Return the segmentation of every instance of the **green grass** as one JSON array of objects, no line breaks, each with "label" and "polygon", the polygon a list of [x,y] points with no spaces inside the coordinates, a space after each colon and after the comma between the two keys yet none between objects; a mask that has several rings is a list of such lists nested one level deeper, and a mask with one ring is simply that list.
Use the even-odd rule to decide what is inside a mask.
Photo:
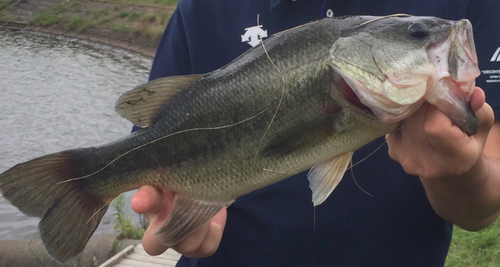
[{"label": "green grass", "polygon": [[52,13],[48,12],[44,12],[42,13],[36,14],[30,22],[31,25],[34,25],[44,27],[48,27],[53,25],[59,21],[60,19],[58,16]]},{"label": "green grass", "polygon": [[89,11],[90,13],[93,18],[99,18],[106,17],[110,15],[110,11],[106,9],[102,8],[98,8],[90,10]]},{"label": "green grass", "polygon": [[125,195],[121,194],[113,201],[112,206],[115,211],[114,215],[116,223],[114,228],[120,233],[120,239],[141,239],[144,234],[146,227],[145,225],[141,228],[134,226],[130,217],[126,216],[124,209],[124,196]]},{"label": "green grass", "polygon": [[142,16],[141,13],[134,11],[130,13],[129,12],[127,19],[128,21],[132,21],[136,20],[140,17]]},{"label": "green grass", "polygon": [[0,10],[2,10],[16,1],[17,0],[0,0]]},{"label": "green grass", "polygon": [[497,220],[493,225],[479,232],[468,232],[457,227],[454,227],[454,232],[449,254],[448,255],[445,266],[448,267],[495,267],[500,266],[500,220]]},{"label": "green grass", "polygon": [[128,11],[121,11],[118,15],[119,18],[125,18],[131,13]]},{"label": "green grass", "polygon": [[[147,0],[145,1],[133,0],[111,1],[103,0],[100,5],[93,4],[89,5],[90,0],[81,0],[79,1],[73,1],[54,6],[54,7],[34,17],[29,24],[44,27],[50,27],[50,26],[70,32],[92,34],[100,36],[105,36],[111,39],[118,39],[125,40],[133,38],[143,44],[152,46],[157,44],[170,17],[173,9],[164,8],[165,6],[174,7],[178,0]],[[128,5],[126,3],[138,4],[157,5],[159,8]],[[113,2],[113,4],[102,4],[102,2]]]},{"label": "green grass", "polygon": [[72,16],[74,17],[70,17],[68,21],[65,25],[66,30],[78,33],[84,33],[86,32],[90,29],[94,27],[96,22],[85,17],[79,16]]},{"label": "green grass", "polygon": [[177,4],[178,0],[102,0],[100,1],[109,2],[116,2],[127,3],[144,5],[148,5],[167,6],[174,6]]}]

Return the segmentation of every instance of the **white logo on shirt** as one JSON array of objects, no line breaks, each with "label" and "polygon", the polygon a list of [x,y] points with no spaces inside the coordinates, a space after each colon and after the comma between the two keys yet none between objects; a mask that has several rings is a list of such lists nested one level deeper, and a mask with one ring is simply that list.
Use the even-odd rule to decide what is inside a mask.
[{"label": "white logo on shirt", "polygon": [[268,37],[267,32],[267,30],[262,30],[262,25],[258,25],[256,26],[250,27],[245,29],[245,34],[240,36],[242,37],[241,38],[242,42],[246,42],[253,47],[259,44],[262,39]]},{"label": "white logo on shirt", "polygon": [[490,62],[499,61],[500,61],[500,48],[499,46],[493,55],[490,61]]}]

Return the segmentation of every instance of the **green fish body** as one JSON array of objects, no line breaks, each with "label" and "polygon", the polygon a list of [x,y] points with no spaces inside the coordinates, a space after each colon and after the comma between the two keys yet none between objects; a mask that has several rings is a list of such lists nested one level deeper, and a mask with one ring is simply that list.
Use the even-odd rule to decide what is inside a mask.
[{"label": "green fish body", "polygon": [[[79,253],[97,227],[111,200],[121,193],[147,184],[176,192],[174,211],[157,235],[165,245],[172,246],[240,196],[274,183],[315,166],[309,176],[314,206],[321,204],[340,181],[351,159],[353,152],[365,144],[394,130],[400,121],[411,114],[426,100],[445,107],[448,116],[458,118],[457,125],[472,135],[477,127],[477,120],[467,104],[477,67],[469,23],[463,21],[455,22],[427,17],[390,16],[386,17],[350,17],[320,20],[276,34],[222,68],[204,75],[177,76],[158,79],[127,92],[118,100],[116,108],[120,114],[143,129],[122,139],[104,146],[69,150],[41,157],[15,166],[0,175],[0,193],[27,215],[40,217],[39,230],[48,252],[58,261],[65,262]],[[448,88],[461,91],[455,104],[445,100],[452,93],[432,92],[431,86],[443,79],[449,80]],[[445,67],[433,62],[432,55],[444,52],[450,59]],[[413,64],[401,64],[401,59],[409,59]],[[385,49],[398,52],[394,58]],[[372,49],[360,40],[370,41]],[[442,73],[442,67],[449,71],[449,76]]]}]

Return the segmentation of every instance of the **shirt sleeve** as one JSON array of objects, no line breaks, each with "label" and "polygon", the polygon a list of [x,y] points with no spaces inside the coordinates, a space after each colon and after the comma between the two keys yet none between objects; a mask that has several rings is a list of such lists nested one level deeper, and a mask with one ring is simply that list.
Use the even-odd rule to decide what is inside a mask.
[{"label": "shirt sleeve", "polygon": [[151,69],[149,79],[150,81],[158,78],[175,75],[181,75],[192,74],[189,49],[189,45],[186,37],[186,33],[184,25],[184,21],[181,8],[179,6],[174,12],[163,34],[156,52]]},{"label": "shirt sleeve", "polygon": [[491,105],[494,111],[496,118],[500,118],[500,15],[500,1],[496,0],[471,0],[468,12],[467,17],[471,22],[473,26],[474,36],[476,48],[481,74],[476,81],[477,86],[481,87],[485,91],[487,103]]}]

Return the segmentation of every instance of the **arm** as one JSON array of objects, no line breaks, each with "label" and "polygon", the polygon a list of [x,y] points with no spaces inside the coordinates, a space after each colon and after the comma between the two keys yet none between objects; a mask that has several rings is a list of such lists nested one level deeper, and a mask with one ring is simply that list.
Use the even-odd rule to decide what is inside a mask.
[{"label": "arm", "polygon": [[500,208],[500,151],[498,147],[500,143],[500,122],[494,123],[494,116],[491,107],[484,103],[484,93],[478,87],[471,98],[471,107],[475,110],[479,120],[480,126],[478,133],[473,136],[467,136],[436,108],[430,105],[424,105],[419,111],[403,122],[400,130],[387,137],[390,156],[401,164],[407,173],[420,176],[430,202],[435,211],[443,218],[467,230],[479,230],[491,224],[497,218]]},{"label": "arm", "polygon": [[[435,211],[443,218],[467,230],[479,230],[492,223],[498,215],[500,208],[500,138],[500,121],[493,123],[494,117],[490,105],[484,104],[485,98],[482,90],[476,90],[471,97],[471,106],[479,118],[480,128],[478,133],[473,136],[467,136],[456,127],[452,126],[450,120],[435,108],[429,105],[424,106],[415,114],[402,123],[403,128],[388,139],[390,156],[399,162],[408,173],[420,176],[430,202]],[[500,18],[496,15],[500,9],[500,2],[496,0],[470,0],[469,10],[464,15],[473,23],[476,48],[481,69],[486,70],[496,70],[500,68],[500,62],[494,62],[490,60],[500,41],[500,36],[490,34],[496,29]],[[482,74],[476,81],[478,85],[484,89],[497,117],[499,116],[500,104],[499,83],[487,83],[488,75]]]}]

